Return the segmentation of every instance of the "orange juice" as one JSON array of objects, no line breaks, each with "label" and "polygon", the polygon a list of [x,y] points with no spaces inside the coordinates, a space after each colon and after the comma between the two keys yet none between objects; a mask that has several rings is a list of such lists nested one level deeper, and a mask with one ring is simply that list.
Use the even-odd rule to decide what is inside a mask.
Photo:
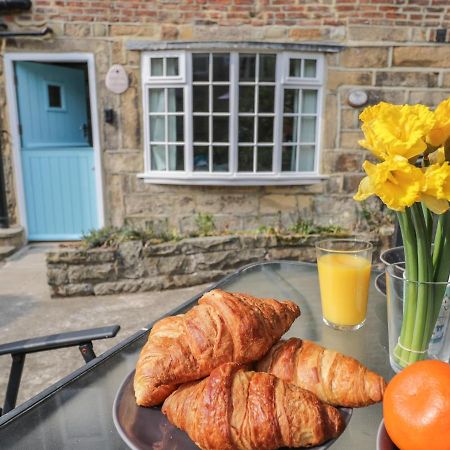
[{"label": "orange juice", "polygon": [[352,326],[360,324],[365,320],[367,308],[369,284],[370,280],[371,262],[367,259],[360,256],[349,254],[326,254],[318,258],[318,266],[320,287],[322,306],[322,312],[324,319],[333,324],[344,326]]}]

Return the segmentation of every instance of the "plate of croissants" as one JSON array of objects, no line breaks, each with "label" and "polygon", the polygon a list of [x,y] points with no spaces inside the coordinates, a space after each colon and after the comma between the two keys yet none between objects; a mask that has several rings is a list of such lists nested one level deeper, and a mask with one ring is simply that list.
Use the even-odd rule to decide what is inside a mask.
[{"label": "plate of croissants", "polygon": [[281,448],[306,448],[327,449],[341,435],[351,418],[353,408],[365,406],[381,401],[386,385],[382,377],[366,368],[355,359],[301,338],[281,339],[301,312],[298,305],[288,300],[282,301],[215,289],[204,294],[195,306],[186,313],[161,319],[153,327],[139,357],[135,370],[127,376],[118,391],[113,408],[113,420],[120,435],[131,449],[182,450],[273,450]]}]

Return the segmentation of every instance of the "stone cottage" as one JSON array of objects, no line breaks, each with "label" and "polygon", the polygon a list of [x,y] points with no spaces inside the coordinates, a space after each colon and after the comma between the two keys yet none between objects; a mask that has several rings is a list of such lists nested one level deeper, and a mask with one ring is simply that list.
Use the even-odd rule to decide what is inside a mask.
[{"label": "stone cottage", "polygon": [[6,211],[9,226],[22,225],[29,240],[77,239],[83,231],[108,224],[118,226],[126,222],[140,226],[169,227],[184,232],[192,229],[197,212],[210,213],[219,228],[250,229],[283,221],[287,225],[301,217],[323,224],[338,224],[349,227],[356,223],[358,205],[351,199],[362,176],[361,165],[365,155],[358,143],[360,136],[358,116],[364,106],[384,101],[399,103],[422,103],[433,106],[450,95],[450,6],[447,0],[121,0],[6,0],[0,3],[0,116]]}]

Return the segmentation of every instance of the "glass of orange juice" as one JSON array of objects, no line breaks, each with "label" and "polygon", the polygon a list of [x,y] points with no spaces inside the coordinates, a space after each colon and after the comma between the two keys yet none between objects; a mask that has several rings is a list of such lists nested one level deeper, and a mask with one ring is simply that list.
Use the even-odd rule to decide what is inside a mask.
[{"label": "glass of orange juice", "polygon": [[369,242],[351,239],[327,239],[316,243],[317,263],[318,267],[322,309],[323,322],[333,328],[343,330],[356,330],[363,326],[366,318],[373,246]]}]

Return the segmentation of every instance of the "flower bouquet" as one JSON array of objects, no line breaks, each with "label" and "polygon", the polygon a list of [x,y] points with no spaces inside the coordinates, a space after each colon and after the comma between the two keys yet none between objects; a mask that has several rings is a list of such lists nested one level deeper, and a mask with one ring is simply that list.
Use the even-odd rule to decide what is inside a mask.
[{"label": "flower bouquet", "polygon": [[361,146],[371,151],[378,161],[374,163],[366,160],[362,166],[367,175],[361,182],[357,194],[353,197],[358,201],[362,201],[373,195],[377,196],[391,209],[397,212],[405,253],[402,296],[402,321],[398,340],[390,356],[399,370],[418,360],[430,357],[427,353],[439,314],[449,278],[450,266],[450,213],[449,209],[450,189],[450,98],[438,105],[434,112],[424,105],[395,105],[383,102],[365,109],[361,114],[362,128],[365,138],[359,142]]}]

